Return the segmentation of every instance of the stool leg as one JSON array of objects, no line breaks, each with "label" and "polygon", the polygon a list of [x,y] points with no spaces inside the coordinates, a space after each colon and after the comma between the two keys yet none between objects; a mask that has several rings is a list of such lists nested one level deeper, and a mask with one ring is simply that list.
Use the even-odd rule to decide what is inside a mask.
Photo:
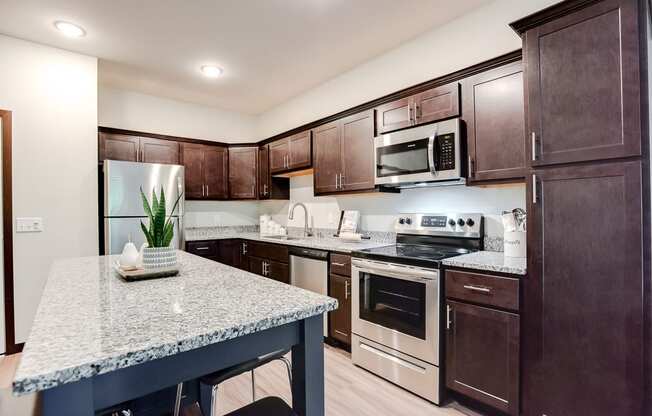
[{"label": "stool leg", "polygon": [[252,401],[255,402],[256,400],[256,392],[255,375],[255,371],[253,370],[251,370],[251,374],[252,392]]},{"label": "stool leg", "polygon": [[210,416],[216,416],[216,410],[215,412],[217,393],[218,389],[218,385],[215,385],[212,389],[211,401]]},{"label": "stool leg", "polygon": [[205,416],[213,416],[215,413],[215,406],[217,395],[218,385],[214,385],[216,386],[200,383],[200,395],[199,399],[200,407],[202,411]]},{"label": "stool leg", "polygon": [[183,383],[179,383],[177,386],[177,390],[176,395],[174,409],[174,416],[179,416],[182,394],[183,387]]},{"label": "stool leg", "polygon": [[292,369],[290,360],[289,360],[285,357],[280,357],[279,360],[283,362],[285,365],[287,370],[289,383],[292,384]]}]

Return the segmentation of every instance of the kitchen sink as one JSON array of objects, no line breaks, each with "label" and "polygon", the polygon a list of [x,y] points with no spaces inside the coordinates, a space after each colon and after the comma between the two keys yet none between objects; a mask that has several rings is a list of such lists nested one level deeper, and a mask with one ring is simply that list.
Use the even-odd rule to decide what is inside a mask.
[{"label": "kitchen sink", "polygon": [[296,237],[281,235],[277,236],[261,236],[261,238],[266,239],[280,240],[287,241],[302,240],[306,238],[302,237]]}]

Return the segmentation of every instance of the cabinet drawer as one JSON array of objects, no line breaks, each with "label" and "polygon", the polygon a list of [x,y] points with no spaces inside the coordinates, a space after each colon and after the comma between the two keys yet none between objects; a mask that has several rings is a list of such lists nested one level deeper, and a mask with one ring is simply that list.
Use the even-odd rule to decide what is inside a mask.
[{"label": "cabinet drawer", "polygon": [[192,241],[186,243],[186,251],[192,254],[204,257],[216,257],[219,255],[218,248],[218,241]]},{"label": "cabinet drawer", "polygon": [[255,257],[272,260],[283,263],[289,263],[289,255],[287,246],[257,242],[247,242],[248,250],[248,254]]},{"label": "cabinet drawer", "polygon": [[519,279],[502,277],[485,274],[451,270],[445,271],[446,281],[446,297],[517,311],[519,307]]},{"label": "cabinet drawer", "polygon": [[348,255],[338,254],[332,253],[330,256],[330,272],[336,274],[343,276],[351,276],[351,257]]}]

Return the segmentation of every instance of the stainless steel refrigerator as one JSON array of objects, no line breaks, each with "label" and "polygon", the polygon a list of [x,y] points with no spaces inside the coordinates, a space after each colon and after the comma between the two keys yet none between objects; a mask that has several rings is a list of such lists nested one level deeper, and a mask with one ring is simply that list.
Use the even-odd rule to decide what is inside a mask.
[{"label": "stainless steel refrigerator", "polygon": [[[104,185],[103,203],[104,207],[104,254],[118,254],[122,252],[124,246],[130,239],[139,249],[145,239],[140,226],[141,220],[147,227],[149,222],[144,210],[140,190],[141,186],[151,204],[152,189],[156,189],[157,197],[160,193],[161,186],[164,190],[166,201],[166,214],[172,216],[175,223],[173,245],[178,248],[183,248],[184,180],[184,167],[179,165],[159,164],[106,160],[103,167]],[[182,193],[181,199],[175,212],[171,213],[172,207],[176,199]]]}]

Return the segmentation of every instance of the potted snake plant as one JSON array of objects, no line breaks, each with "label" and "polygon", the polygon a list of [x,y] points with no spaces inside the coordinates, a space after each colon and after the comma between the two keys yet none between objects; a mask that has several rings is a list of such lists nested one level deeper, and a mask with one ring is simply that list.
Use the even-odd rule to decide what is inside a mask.
[{"label": "potted snake plant", "polygon": [[143,268],[148,269],[174,267],[177,262],[176,249],[170,246],[174,235],[174,222],[171,216],[176,209],[182,195],[181,193],[176,200],[173,206],[169,216],[167,216],[166,209],[166,201],[163,187],[161,187],[158,198],[154,188],[152,191],[152,197],[151,204],[147,198],[141,187],[140,191],[144,210],[149,219],[149,225],[147,226],[141,221],[140,225],[145,237],[147,246],[143,248]]}]

